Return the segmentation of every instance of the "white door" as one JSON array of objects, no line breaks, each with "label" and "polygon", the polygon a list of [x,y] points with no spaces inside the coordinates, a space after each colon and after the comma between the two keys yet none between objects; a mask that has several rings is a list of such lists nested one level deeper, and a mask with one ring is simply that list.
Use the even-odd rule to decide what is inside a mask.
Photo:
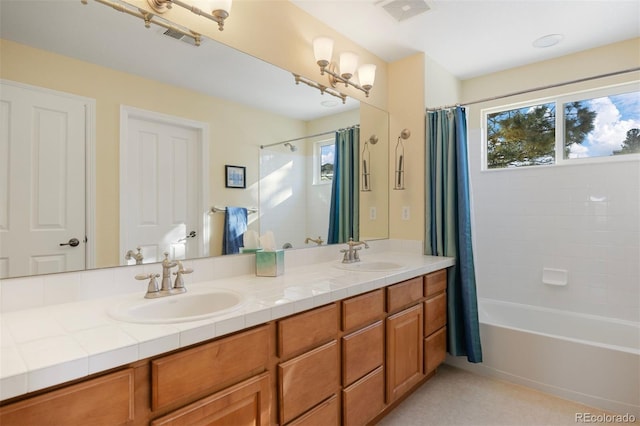
[{"label": "white door", "polygon": [[121,141],[121,259],[124,263],[126,252],[141,247],[144,263],[162,260],[164,251],[173,259],[191,258],[204,255],[201,249],[204,231],[202,223],[203,211],[201,196],[203,154],[201,150],[203,136],[201,129],[181,124],[175,121],[145,113],[126,115],[126,132],[122,132],[125,140]]},{"label": "white door", "polygon": [[1,82],[0,87],[1,108],[0,139],[0,277],[31,275],[85,269],[85,156],[87,103],[82,100],[31,87]]}]

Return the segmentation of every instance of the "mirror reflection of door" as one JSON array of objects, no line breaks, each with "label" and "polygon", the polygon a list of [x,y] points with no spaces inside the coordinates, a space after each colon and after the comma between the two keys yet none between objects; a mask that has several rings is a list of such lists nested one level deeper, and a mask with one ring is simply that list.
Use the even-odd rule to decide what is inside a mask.
[{"label": "mirror reflection of door", "polygon": [[203,158],[207,158],[203,150],[203,134],[201,128],[176,118],[138,111],[123,115],[124,138],[121,142],[121,160],[120,184],[121,190],[120,257],[122,264],[133,263],[126,260],[126,251],[141,249],[144,264],[162,260],[165,252],[173,259],[182,259],[202,256],[206,239],[203,200]]},{"label": "mirror reflection of door", "polygon": [[40,274],[84,269],[86,256],[85,231],[85,147],[87,135],[87,119],[89,100],[32,86],[3,81],[0,85],[0,254],[0,277]]}]

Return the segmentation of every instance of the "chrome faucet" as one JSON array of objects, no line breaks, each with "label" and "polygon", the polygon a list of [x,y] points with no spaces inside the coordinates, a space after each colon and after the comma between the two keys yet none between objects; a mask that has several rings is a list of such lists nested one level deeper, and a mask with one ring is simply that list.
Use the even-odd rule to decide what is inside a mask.
[{"label": "chrome faucet", "polygon": [[[184,268],[181,261],[171,261],[168,257],[168,253],[164,253],[165,258],[162,262],[162,268],[163,268],[161,285],[158,284],[157,279],[161,274],[143,274],[134,276],[138,280],[144,280],[149,279],[149,282],[145,298],[155,298],[167,296],[186,292],[182,275],[194,272],[193,270]],[[176,266],[178,266],[178,271],[173,274],[177,276],[176,277],[173,287],[171,284],[171,269]]]},{"label": "chrome faucet", "polygon": [[342,263],[352,263],[361,261],[360,260],[358,251],[363,247],[358,246],[364,246],[365,250],[369,248],[368,244],[364,241],[354,241],[351,237],[347,243],[348,247],[349,248],[340,250],[340,253],[344,253]]},{"label": "chrome faucet", "polygon": [[308,236],[305,240],[305,244],[308,244],[309,242],[313,242],[317,244],[319,247],[324,242],[321,237],[320,235],[317,239],[313,239],[309,237]]},{"label": "chrome faucet", "polygon": [[135,254],[133,250],[128,250],[125,255],[125,259],[128,260],[135,259],[135,265],[139,265],[143,264],[143,259],[144,259],[143,255],[141,251],[141,247],[137,247],[137,254],[136,252]]}]

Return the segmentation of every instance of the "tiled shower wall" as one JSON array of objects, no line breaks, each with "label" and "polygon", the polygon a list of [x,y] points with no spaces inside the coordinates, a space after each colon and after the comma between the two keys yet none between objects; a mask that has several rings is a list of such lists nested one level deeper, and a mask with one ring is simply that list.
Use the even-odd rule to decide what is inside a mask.
[{"label": "tiled shower wall", "polygon": [[[560,166],[543,166],[481,172],[481,130],[469,128],[469,155],[472,191],[474,246],[478,296],[488,298],[640,322],[640,160]],[[543,271],[546,267],[561,275],[566,271],[566,285],[543,284]]]}]

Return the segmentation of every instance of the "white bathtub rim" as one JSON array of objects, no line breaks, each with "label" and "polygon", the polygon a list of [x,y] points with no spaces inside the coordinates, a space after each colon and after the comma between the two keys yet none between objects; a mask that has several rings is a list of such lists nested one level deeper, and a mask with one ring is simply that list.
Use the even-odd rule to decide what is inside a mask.
[{"label": "white bathtub rim", "polygon": [[631,414],[640,419],[640,405],[636,405],[588,394],[574,390],[541,382],[507,372],[485,364],[479,363],[470,363],[463,357],[456,357],[448,354],[445,363],[451,366],[484,376],[512,383],[518,385],[526,387],[570,401],[581,404],[593,409],[595,413],[601,410],[605,410],[615,414]]},{"label": "white bathtub rim", "polygon": [[[564,311],[557,309],[494,299],[486,298],[478,298],[479,311],[481,312],[483,303],[514,307],[536,311],[544,313],[561,314],[569,315],[594,321],[600,321],[626,326],[637,329],[640,334],[640,322],[636,322],[614,318],[607,317],[571,311]],[[508,325],[498,321],[492,321],[479,315],[479,323],[511,330],[534,334],[551,338],[562,340],[619,351],[633,354],[640,355],[640,347],[636,348],[627,346],[615,345],[597,341],[591,340],[580,339],[560,334],[554,334],[518,327]]]}]

